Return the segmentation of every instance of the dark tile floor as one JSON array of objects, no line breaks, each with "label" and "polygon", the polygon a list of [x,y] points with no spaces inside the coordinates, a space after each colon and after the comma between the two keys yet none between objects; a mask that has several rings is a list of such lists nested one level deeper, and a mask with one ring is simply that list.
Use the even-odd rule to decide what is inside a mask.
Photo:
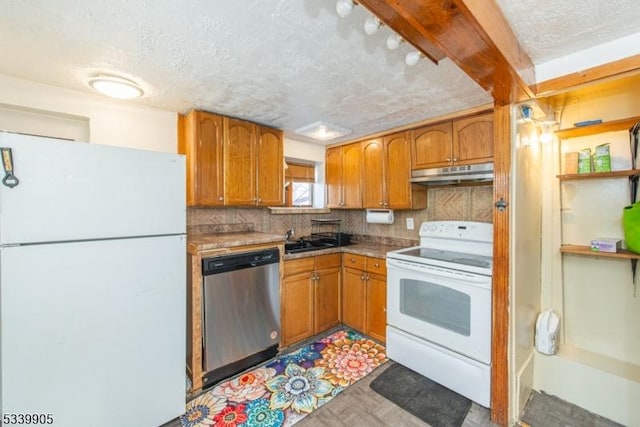
[{"label": "dark tile floor", "polygon": [[[312,427],[316,426],[337,427],[385,427],[389,426],[410,427],[429,427],[429,425],[375,392],[368,385],[395,362],[390,362],[383,365],[361,380],[350,386],[333,399],[313,412],[298,423],[296,427]],[[527,402],[520,425],[524,427],[624,427],[619,424],[578,407],[556,397],[534,391]],[[461,427],[492,427],[496,425],[491,422],[489,409],[473,403]],[[313,337],[285,350],[291,352],[313,341],[319,337]],[[177,419],[159,427],[182,427]]]},{"label": "dark tile floor", "polygon": [[[373,391],[369,385],[375,378],[391,366],[395,362],[389,362],[380,367],[363,379],[350,386],[333,399],[310,414],[295,425],[302,427],[324,426],[329,427],[386,427],[391,426],[414,427],[428,427],[429,425]],[[496,426],[490,420],[489,410],[474,403],[461,427],[489,427]],[[182,427],[177,419],[160,427]]]},{"label": "dark tile floor", "polygon": [[623,426],[610,420],[590,412],[584,409],[551,395],[534,391],[528,399],[525,409],[521,418],[522,426],[539,427],[623,427]]},{"label": "dark tile floor", "polygon": [[[429,425],[371,390],[369,384],[379,375],[391,366],[393,362],[385,364],[360,381],[349,387],[336,397],[299,422],[296,426],[303,427],[321,426],[326,427],[385,427],[389,426],[416,427],[429,427]],[[592,413],[554,396],[534,391],[528,401],[520,424],[524,427],[624,427],[617,423]],[[496,426],[490,420],[489,410],[474,403],[461,427],[491,427]],[[182,427],[178,420],[174,420],[160,427]]]}]

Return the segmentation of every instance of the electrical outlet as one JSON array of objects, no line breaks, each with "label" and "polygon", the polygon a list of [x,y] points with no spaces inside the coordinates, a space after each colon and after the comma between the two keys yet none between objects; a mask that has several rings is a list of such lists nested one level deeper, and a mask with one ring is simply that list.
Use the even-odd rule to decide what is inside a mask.
[{"label": "electrical outlet", "polygon": [[407,230],[413,230],[414,228],[414,219],[412,218],[406,218],[406,224]]}]

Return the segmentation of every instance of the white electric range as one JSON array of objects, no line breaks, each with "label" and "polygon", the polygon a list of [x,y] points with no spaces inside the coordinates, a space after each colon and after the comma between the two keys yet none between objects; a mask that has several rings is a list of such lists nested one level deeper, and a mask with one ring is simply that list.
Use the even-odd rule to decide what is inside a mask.
[{"label": "white electric range", "polygon": [[491,304],[493,237],[493,225],[488,223],[461,221],[435,221],[422,223],[420,229],[420,246],[387,252],[387,354],[390,358],[486,407],[490,406],[491,342]]}]

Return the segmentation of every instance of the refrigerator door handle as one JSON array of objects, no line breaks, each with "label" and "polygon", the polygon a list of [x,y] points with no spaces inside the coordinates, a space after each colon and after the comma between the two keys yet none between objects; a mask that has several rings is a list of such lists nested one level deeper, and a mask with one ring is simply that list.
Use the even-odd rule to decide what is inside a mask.
[{"label": "refrigerator door handle", "polygon": [[11,148],[5,147],[1,147],[2,158],[5,175],[2,181],[4,185],[10,188],[16,187],[19,183],[18,178],[14,176],[13,171],[13,164],[12,153]]}]

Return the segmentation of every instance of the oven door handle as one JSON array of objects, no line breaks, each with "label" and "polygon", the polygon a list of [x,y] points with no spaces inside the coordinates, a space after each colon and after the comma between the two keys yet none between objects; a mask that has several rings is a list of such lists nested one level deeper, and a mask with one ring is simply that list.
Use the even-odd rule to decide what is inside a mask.
[{"label": "oven door handle", "polygon": [[407,271],[425,273],[438,276],[463,280],[466,282],[479,283],[487,283],[488,276],[459,271],[458,270],[446,269],[434,266],[430,266],[408,262],[406,261],[387,258],[387,267],[388,271],[395,271],[401,273]]}]

